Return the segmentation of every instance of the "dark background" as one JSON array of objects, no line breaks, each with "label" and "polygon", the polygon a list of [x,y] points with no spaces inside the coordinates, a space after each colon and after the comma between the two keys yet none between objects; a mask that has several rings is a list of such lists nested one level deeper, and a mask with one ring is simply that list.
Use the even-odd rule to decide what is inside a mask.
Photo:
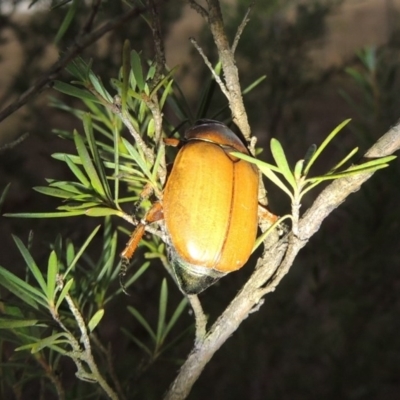
[{"label": "dark background", "polygon": [[[399,292],[400,286],[399,163],[396,159],[387,170],[380,171],[328,218],[297,259],[290,272],[275,292],[267,296],[261,309],[249,317],[213,358],[196,384],[189,398],[242,399],[397,399],[400,395],[400,314]],[[353,119],[323,157],[317,169],[324,172],[353,147],[360,147],[360,155],[400,118],[399,51],[399,2],[348,0],[304,2],[285,1],[259,2],[237,48],[237,57],[243,88],[265,73],[268,78],[245,98],[251,125],[261,147],[265,147],[262,157],[269,160],[268,140],[274,136],[281,141],[291,163],[303,157],[309,145],[321,142],[334,127],[347,118]],[[62,164],[51,158],[51,153],[74,150],[72,144],[52,134],[53,128],[82,129],[80,120],[48,107],[48,96],[60,96],[49,90],[0,125],[0,142],[2,146],[28,131],[30,136],[12,149],[0,149],[0,190],[13,183],[1,212],[53,211],[59,202],[31,190],[32,186],[45,185],[45,178],[63,179],[67,172]],[[4,106],[13,100],[56,60],[57,50],[51,41],[63,17],[63,10],[10,13],[3,7],[0,24],[0,105]],[[126,311],[126,305],[133,304],[155,327],[157,320],[159,287],[166,272],[156,264],[136,283],[132,297],[121,296],[110,305],[99,329],[104,343],[112,342],[118,372],[122,375],[133,372],[147,362],[144,353],[120,332],[122,325],[146,342],[146,333]],[[176,77],[194,108],[202,85],[209,73],[186,38],[194,34],[215,62],[215,53],[210,36],[197,15],[181,2],[167,2],[162,9],[168,64],[181,64]],[[0,217],[0,265],[15,272],[23,270],[23,261],[11,238],[12,233],[26,241],[30,229],[35,232],[32,251],[38,264],[46,265],[49,244],[58,233],[81,244],[99,220],[86,218],[30,220]],[[136,20],[109,34],[84,53],[83,58],[93,57],[93,69],[105,82],[117,74],[123,40],[129,37],[133,48],[152,58],[151,34],[143,21]],[[156,399],[161,397],[190,349],[193,340],[192,331],[135,379],[131,380],[131,398]],[[250,261],[246,268],[225,278],[199,297],[212,322],[230,301],[250,273],[254,263]],[[231,38],[246,8],[246,2],[238,1],[226,7],[226,23]],[[271,210],[279,216],[289,211],[289,202],[279,190],[267,183]],[[374,46],[374,66],[369,72],[355,54],[366,46]],[[106,20],[121,13],[123,6],[120,2],[104,2],[100,18]],[[362,87],[345,71],[349,67],[356,68],[370,85]],[[192,317],[187,312],[171,334],[177,335],[192,323]],[[67,385],[73,382],[74,367],[66,360],[62,376]],[[169,280],[171,305],[180,302],[181,294]],[[34,398],[35,383],[25,388],[23,399]],[[59,48],[66,48],[76,32],[73,26]],[[301,210],[306,210],[319,190],[305,197]],[[222,100],[217,96],[211,108],[218,106]]]}]

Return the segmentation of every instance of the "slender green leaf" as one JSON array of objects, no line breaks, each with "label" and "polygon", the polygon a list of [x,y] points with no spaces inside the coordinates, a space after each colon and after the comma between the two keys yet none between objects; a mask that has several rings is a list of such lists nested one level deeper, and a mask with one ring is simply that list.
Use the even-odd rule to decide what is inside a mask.
[{"label": "slender green leaf", "polygon": [[68,11],[64,19],[59,28],[54,40],[57,45],[59,42],[64,36],[75,16],[77,11],[78,6],[80,2],[79,0],[72,0],[72,4],[71,5],[68,9]]},{"label": "slender green leaf", "polygon": [[151,350],[142,342],[129,332],[127,329],[123,328],[122,329],[123,333],[125,333],[134,343],[151,357],[153,354]]},{"label": "slender green leaf", "polygon": [[168,299],[168,289],[166,279],[164,278],[162,282],[160,294],[159,305],[159,311],[156,337],[157,337],[156,341],[157,345],[161,345],[162,343],[162,339],[164,336],[163,332],[164,333],[166,317],[166,311]]},{"label": "slender green leaf", "polygon": [[70,192],[61,189],[49,187],[45,186],[45,187],[38,186],[40,187],[33,187],[33,190],[46,195],[54,197],[66,199],[70,199],[74,194]]},{"label": "slender green leaf", "polygon": [[397,158],[397,156],[389,155],[391,156],[387,156],[370,160],[361,164],[357,165],[350,166],[346,171],[348,171],[353,170],[351,171],[359,170],[363,170],[368,167],[368,168],[382,164],[386,164],[391,161]]},{"label": "slender green leaf", "polygon": [[144,90],[145,82],[143,76],[143,72],[140,55],[134,50],[132,50],[131,55],[131,60],[132,70],[138,87],[141,92]]},{"label": "slender green leaf", "polygon": [[183,298],[177,307],[175,311],[167,325],[164,330],[163,334],[162,341],[164,341],[166,337],[175,324],[186,307],[188,303],[188,302],[187,298]]},{"label": "slender green leaf", "polygon": [[332,168],[330,172],[333,172],[337,170],[342,166],[358,151],[358,147],[356,147],[345,157],[338,163]]},{"label": "slender green leaf", "polygon": [[284,151],[280,143],[276,138],[272,138],[270,144],[273,157],[280,171],[287,181],[292,187],[295,191],[297,185],[292,172],[287,161]]},{"label": "slender green leaf", "polygon": [[82,100],[88,100],[92,102],[100,103],[100,102],[96,97],[86,90],[80,89],[76,87],[66,83],[57,80],[53,82],[53,88],[58,91],[73,97],[76,97]]},{"label": "slender green leaf", "polygon": [[327,175],[313,177],[306,180],[308,182],[314,183],[315,181],[319,181],[332,180],[340,178],[344,178],[352,176],[363,173],[369,173],[385,168],[389,166],[389,164],[380,164],[376,165],[362,168],[359,166],[361,168],[353,169],[348,169],[344,171]]},{"label": "slender green leaf", "polygon": [[0,197],[0,213],[1,211],[2,205],[3,205],[8,192],[11,185],[11,182],[7,184],[2,193]]},{"label": "slender green leaf", "polygon": [[137,320],[146,330],[154,341],[155,343],[157,340],[156,336],[155,334],[148,323],[140,313],[140,312],[133,307],[132,306],[128,306],[128,310]]},{"label": "slender green leaf", "polygon": [[100,94],[108,103],[112,104],[113,100],[112,97],[108,92],[104,86],[100,78],[97,76],[91,71],[89,73],[89,79],[93,86],[96,92]]},{"label": "slender green leaf", "polygon": [[317,149],[311,158],[304,170],[303,173],[304,176],[307,176],[309,171],[311,167],[319,156],[329,143],[342,129],[344,127],[351,121],[351,119],[347,119],[337,126],[328,136],[323,142]]},{"label": "slender green leaf", "polygon": [[130,60],[130,44],[129,40],[125,40],[123,47],[123,51],[122,74],[122,86],[121,91],[122,111],[126,110],[127,96],[129,85],[130,73],[131,69]]},{"label": "slender green leaf", "polygon": [[92,232],[86,240],[85,242],[79,250],[75,257],[68,267],[65,273],[64,274],[64,278],[65,278],[76,264],[80,258],[82,254],[83,254],[93,238],[97,233],[101,226],[102,225],[98,225]]},{"label": "slender green leaf", "polygon": [[256,87],[263,81],[266,79],[266,75],[263,75],[257,79],[243,90],[242,93],[244,95],[248,94],[250,92]]},{"label": "slender green leaf", "polygon": [[111,192],[104,168],[98,149],[94,136],[93,131],[92,123],[90,114],[86,113],[83,117],[83,122],[87,140],[91,151],[96,169],[103,189],[106,196],[109,201],[112,201]]},{"label": "slender green leaf", "polygon": [[14,235],[12,235],[13,238],[29,269],[35,278],[37,282],[41,288],[43,292],[43,293],[47,293],[47,286],[43,276],[40,270],[35,262],[32,257],[29,251],[18,237]]},{"label": "slender green leaf", "polygon": [[58,309],[61,304],[65,298],[72,286],[72,285],[74,282],[73,278],[69,279],[67,282],[64,286],[59,296],[58,297],[55,307],[55,310],[58,311]]},{"label": "slender green leaf", "polygon": [[287,193],[289,197],[293,200],[294,200],[293,194],[292,193],[287,187],[278,177],[269,167],[263,166],[259,166],[259,168],[264,175],[269,179],[277,186],[286,193]]},{"label": "slender green leaf", "polygon": [[80,135],[79,135],[77,131],[74,131],[74,138],[76,147],[84,168],[86,172],[95,191],[101,195],[102,197],[106,197],[105,192],[99,177],[91,159],[87,150]]},{"label": "slender green leaf", "polygon": [[104,315],[105,311],[104,309],[99,309],[93,316],[90,320],[88,324],[88,328],[90,332],[94,332],[93,331],[97,326],[100,322]]},{"label": "slender green leaf", "polygon": [[12,214],[10,213],[4,214],[4,216],[18,218],[51,218],[70,217],[77,216],[85,214],[85,210],[79,210],[79,211],[57,212],[53,212],[31,213],[18,213]]},{"label": "slender green leaf", "polygon": [[47,307],[47,300],[43,293],[38,290],[4,268],[0,266],[0,276],[3,279],[0,279],[0,284],[3,286],[16,296],[31,306],[36,309],[38,304]]},{"label": "slender green leaf", "polygon": [[104,207],[95,207],[87,210],[85,213],[87,216],[96,217],[114,215],[116,215],[121,217],[125,214],[122,211],[110,208]]},{"label": "slender green leaf", "polygon": [[47,292],[46,290],[48,300],[52,303],[54,301],[56,284],[56,279],[58,271],[58,261],[57,256],[55,251],[53,250],[50,254],[48,262],[47,279]]},{"label": "slender green leaf", "polygon": [[0,329],[14,329],[19,328],[30,327],[38,324],[39,320],[35,319],[30,319],[22,318],[24,319],[16,318],[9,318],[8,319],[6,315],[1,315],[0,318]]},{"label": "slender green leaf", "polygon": [[75,176],[84,186],[89,188],[90,187],[90,183],[89,181],[81,170],[73,161],[71,157],[65,154],[64,159],[66,163],[72,172]]}]

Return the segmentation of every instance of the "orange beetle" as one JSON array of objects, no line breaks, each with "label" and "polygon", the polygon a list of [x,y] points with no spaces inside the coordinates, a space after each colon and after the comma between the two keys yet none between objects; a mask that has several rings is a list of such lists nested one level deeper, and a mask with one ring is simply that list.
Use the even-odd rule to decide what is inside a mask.
[{"label": "orange beetle", "polygon": [[144,232],[146,224],[164,217],[169,251],[169,258],[182,291],[188,294],[198,294],[223,276],[242,267],[250,256],[256,239],[258,215],[258,171],[254,165],[231,155],[231,151],[249,154],[248,150],[239,138],[225,125],[219,122],[210,120],[202,120],[185,133],[185,141],[178,153],[167,181],[164,191],[162,205],[159,203],[149,211],[145,219],[136,229],[121,256],[128,261],[132,256]]}]

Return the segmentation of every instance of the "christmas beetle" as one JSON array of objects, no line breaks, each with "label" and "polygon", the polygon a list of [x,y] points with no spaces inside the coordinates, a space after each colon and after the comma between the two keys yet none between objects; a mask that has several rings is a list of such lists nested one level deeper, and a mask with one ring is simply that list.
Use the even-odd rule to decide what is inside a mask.
[{"label": "christmas beetle", "polygon": [[146,215],[145,219],[137,226],[121,256],[128,263],[144,233],[146,225],[163,218],[169,256],[178,283],[185,294],[198,294],[223,276],[242,267],[247,261],[252,251],[256,239],[258,215],[258,193],[259,177],[257,168],[253,164],[232,156],[231,151],[249,154],[248,150],[238,136],[222,123],[210,120],[201,120],[185,133],[185,139],[176,157],[164,188],[162,202],[157,202]]}]

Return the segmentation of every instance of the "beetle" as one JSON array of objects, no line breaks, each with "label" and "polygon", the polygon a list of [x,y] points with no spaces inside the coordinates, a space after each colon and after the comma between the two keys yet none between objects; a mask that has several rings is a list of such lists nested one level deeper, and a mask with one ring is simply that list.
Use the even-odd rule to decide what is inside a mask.
[{"label": "beetle", "polygon": [[247,262],[255,243],[258,223],[258,197],[259,175],[255,165],[232,155],[232,151],[249,154],[248,150],[239,137],[224,124],[213,120],[200,120],[185,133],[185,139],[175,159],[164,189],[162,202],[157,202],[147,213],[144,220],[138,224],[121,256],[124,262],[128,263],[144,233],[147,224],[164,219],[164,228],[167,240],[168,256],[174,271],[176,279],[182,291],[187,294],[198,294],[228,273],[239,269]]}]

